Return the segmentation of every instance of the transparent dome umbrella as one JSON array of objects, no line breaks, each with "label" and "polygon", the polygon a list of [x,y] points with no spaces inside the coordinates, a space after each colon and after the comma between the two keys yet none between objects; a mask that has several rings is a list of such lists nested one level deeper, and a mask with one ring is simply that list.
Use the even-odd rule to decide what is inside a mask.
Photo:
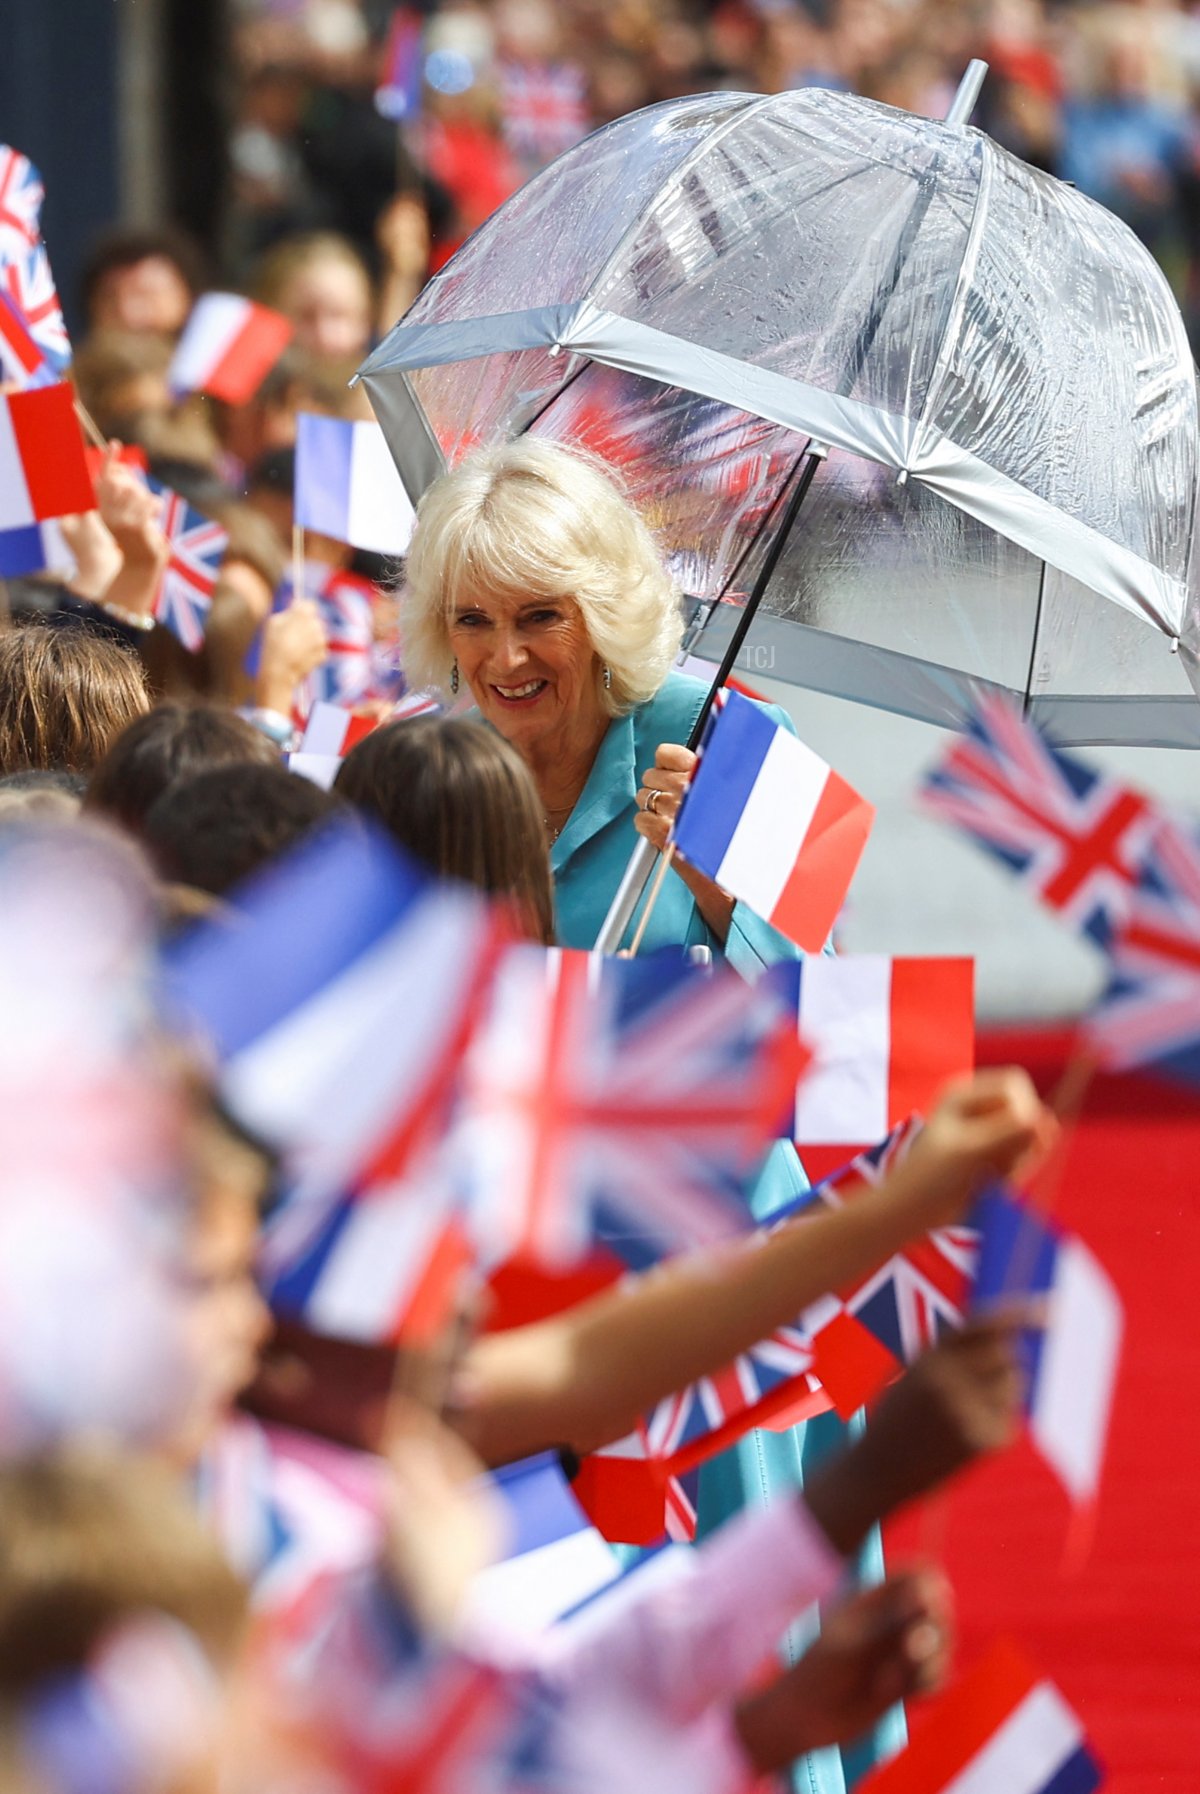
[{"label": "transparent dome umbrella", "polygon": [[1199,449],[1195,371],[1179,311],[1162,272],[1126,226],[1082,195],[1016,160],[972,127],[927,120],[839,93],[808,89],[770,96],[698,95],[640,111],[597,132],[536,177],[479,229],[363,366],[362,378],[411,493],[473,448],[527,431],[590,445],[618,465],[696,611],[691,652],[716,660],[765,558],[773,563],[752,635],[753,659],[779,679],[953,726],[981,683],[1010,690],[1062,741],[1200,745],[1200,590],[1196,552]]}]

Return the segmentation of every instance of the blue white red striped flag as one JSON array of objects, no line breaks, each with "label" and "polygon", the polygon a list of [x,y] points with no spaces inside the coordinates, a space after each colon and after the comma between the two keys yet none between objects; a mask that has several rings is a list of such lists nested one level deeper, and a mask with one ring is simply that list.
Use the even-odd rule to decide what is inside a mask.
[{"label": "blue white red striped flag", "polygon": [[819,952],[828,937],[864,849],[875,814],[873,807],[786,727],[737,691],[726,691],[711,717],[696,769],[674,823],[673,841],[684,858],[808,952]]},{"label": "blue white red striped flag", "polygon": [[1130,910],[1108,948],[1110,983],[1084,1026],[1087,1042],[1102,1064],[1115,1071],[1147,1066],[1188,1084],[1200,1085],[1200,842],[1192,832],[1170,817],[1163,819],[1143,859],[1141,878],[1132,896]]},{"label": "blue white red striped flag", "polygon": [[1001,696],[981,698],[964,735],[957,739],[926,779],[919,796],[925,811],[959,828],[999,860],[1043,903],[1058,912],[1069,924],[1104,945],[1127,912],[1144,855],[1157,822],[1147,799],[1056,749]]},{"label": "blue white red striped flag", "polygon": [[168,369],[168,383],[175,394],[200,391],[234,406],[251,399],[292,338],[293,326],[282,314],[234,293],[214,292],[201,295],[190,313]]},{"label": "blue white red striped flag", "polygon": [[379,425],[373,421],[348,420],[300,412],[297,417],[295,480],[295,522],[300,527],[381,555],[400,556],[407,550],[416,515]]},{"label": "blue white red striped flag", "polygon": [[93,510],[95,497],[85,458],[71,387],[66,383],[0,397],[0,531],[21,530],[56,517]]},{"label": "blue white red striped flag", "polygon": [[1094,1794],[1104,1779],[1079,1720],[1056,1687],[1031,1666],[1012,1644],[999,1640],[975,1667],[941,1694],[923,1703],[913,1718],[909,1746],[858,1784],[862,1794]]},{"label": "blue white red striped flag", "polygon": [[799,1144],[862,1147],[877,1141],[914,1112],[927,1112],[950,1079],[970,1073],[974,1064],[974,962],[965,958],[905,958],[866,954],[838,956],[811,955],[800,966],[798,1032],[813,1055],[797,1094],[791,1137]]},{"label": "blue white red striped flag", "polygon": [[413,867],[388,840],[359,824],[334,823],[236,893],[239,928],[205,924],[190,931],[167,955],[163,993],[170,1012],[207,1040],[220,1065],[225,1100],[248,1127],[286,1150],[296,1199],[329,1200],[348,1189],[400,1179],[441,1136],[458,1071],[499,947],[499,924],[481,897],[464,887],[438,884]]},{"label": "blue white red striped flag", "polygon": [[1026,1403],[1033,1439],[1076,1503],[1091,1502],[1098,1491],[1123,1328],[1121,1303],[1110,1278],[1081,1240],[1057,1228],[997,1185],[978,1201],[972,1217],[979,1232],[978,1265],[972,1308],[985,1311],[1015,1297],[1038,1296],[1047,1299],[1046,1326],[1022,1335],[1022,1351],[1027,1377]]},{"label": "blue white red striped flag", "polygon": [[170,556],[155,599],[154,616],[192,653],[202,648],[220,564],[229,540],[227,530],[195,510],[183,497],[150,477],[146,482],[150,490],[163,495],[165,500],[161,526],[170,546]]},{"label": "blue white red striped flag", "polygon": [[585,1514],[566,1479],[557,1453],[547,1452],[491,1472],[486,1485],[498,1509],[504,1537],[504,1556],[478,1577],[467,1598],[467,1624],[480,1621],[520,1634],[536,1634],[619,1578],[621,1568],[612,1550]]}]

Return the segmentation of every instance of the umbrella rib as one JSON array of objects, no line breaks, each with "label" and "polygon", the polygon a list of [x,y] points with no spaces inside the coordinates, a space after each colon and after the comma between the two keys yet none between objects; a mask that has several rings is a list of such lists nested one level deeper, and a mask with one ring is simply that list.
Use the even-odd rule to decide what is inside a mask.
[{"label": "umbrella rib", "polygon": [[697,142],[667,176],[652,197],[622,234],[597,274],[583,292],[582,302],[598,303],[596,297],[612,274],[619,260],[644,224],[647,217],[669,191],[717,144],[736,127],[779,99],[777,93],[757,96],[741,96],[751,100],[750,104],[740,109],[721,126]]}]

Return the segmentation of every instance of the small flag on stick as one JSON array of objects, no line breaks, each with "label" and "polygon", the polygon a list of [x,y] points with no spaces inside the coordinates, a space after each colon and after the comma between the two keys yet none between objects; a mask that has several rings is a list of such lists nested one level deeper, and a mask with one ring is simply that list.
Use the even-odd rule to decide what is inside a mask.
[{"label": "small flag on stick", "polygon": [[809,953],[821,951],[844,900],[872,826],[875,810],[817,755],[758,706],[734,691],[713,714],[693,779],[675,821],[673,839],[680,854]]},{"label": "small flag on stick", "polygon": [[1023,1335],[1022,1346],[1028,1377],[1026,1402],[1033,1439],[1076,1503],[1092,1502],[1098,1491],[1123,1328],[1121,1303],[1109,1276],[1081,1240],[1062,1231],[998,1187],[983,1195],[971,1216],[981,1238],[972,1308],[984,1309],[1018,1297],[1044,1296],[1049,1304],[1045,1328]]},{"label": "small flag on stick", "polygon": [[85,462],[83,444],[75,414],[72,388],[66,383],[0,397],[0,530],[19,530],[58,516],[81,513],[94,509],[95,497]]},{"label": "small flag on stick", "polygon": [[295,486],[295,521],[300,527],[378,554],[400,556],[407,550],[416,515],[378,423],[367,421],[351,421],[301,412],[298,416]]},{"label": "small flag on stick", "polygon": [[973,960],[965,958],[891,958],[881,955],[813,956],[800,965],[799,1035],[814,1056],[797,1093],[792,1137],[801,1145],[865,1146],[878,1140],[914,1112],[927,1113],[948,1081],[971,1071],[974,1064]]},{"label": "small flag on stick", "polygon": [[1053,748],[1005,697],[991,696],[981,700],[964,735],[956,740],[928,776],[920,795],[924,811],[957,827],[999,860],[1046,906],[1059,912],[1065,921],[1103,946],[1127,911],[1144,852],[1157,822],[1147,799]]},{"label": "small flag on stick", "polygon": [[999,1641],[968,1674],[922,1708],[913,1722],[910,1745],[859,1783],[860,1794],[1092,1794],[1104,1780],[1080,1722],[1057,1688],[1038,1673],[1008,1641]]},{"label": "small flag on stick", "polygon": [[241,296],[229,293],[208,293],[195,302],[167,373],[173,392],[200,391],[232,405],[241,405],[252,397],[291,339],[293,326],[281,314]]}]

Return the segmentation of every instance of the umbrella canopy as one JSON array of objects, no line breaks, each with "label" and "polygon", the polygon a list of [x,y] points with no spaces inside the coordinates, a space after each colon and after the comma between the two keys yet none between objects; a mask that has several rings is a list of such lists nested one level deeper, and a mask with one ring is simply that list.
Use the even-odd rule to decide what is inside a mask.
[{"label": "umbrella canopy", "polygon": [[832,450],[775,569],[752,640],[751,662],[785,680],[953,725],[981,681],[1019,693],[1062,739],[1200,745],[1200,712],[1187,677],[1200,681],[1200,577],[1196,567],[1198,436],[1195,372],[1180,315],[1161,271],[1125,225],[1079,194],[1017,161],[973,128],[940,124],[841,94],[811,89],[770,96],[701,95],[647,109],[594,134],[533,180],[476,233],[364,365],[362,377],[411,493],[475,446],[526,431],[590,445],[619,466],[698,613],[693,652],[717,659],[740,593],[749,587],[811,440]]}]

